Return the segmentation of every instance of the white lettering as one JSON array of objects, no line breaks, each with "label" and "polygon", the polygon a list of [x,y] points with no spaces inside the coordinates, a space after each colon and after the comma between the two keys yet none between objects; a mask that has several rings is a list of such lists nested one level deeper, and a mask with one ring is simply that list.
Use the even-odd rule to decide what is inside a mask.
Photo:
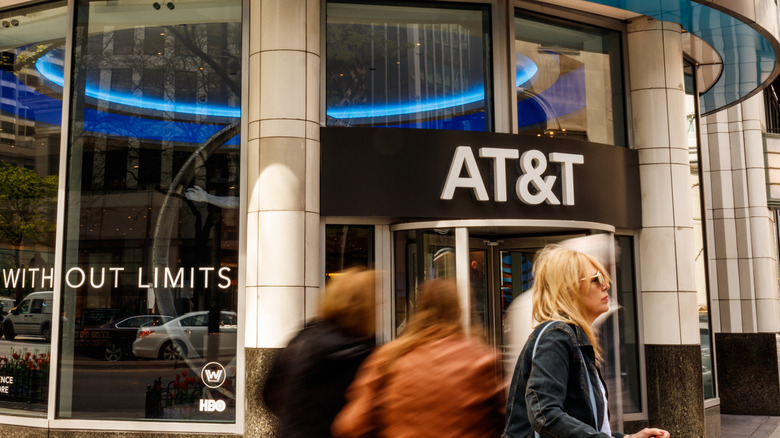
[{"label": "white lettering", "polygon": [[124,271],[124,267],[110,267],[109,270],[113,273],[114,281],[114,288],[118,288],[119,286],[119,273],[120,271]]},{"label": "white lettering", "polygon": [[17,288],[17,284],[20,274],[21,269],[16,269],[15,275],[13,269],[7,270],[3,268],[3,274],[5,286],[6,288],[11,287]]},{"label": "white lettering", "polygon": [[49,276],[45,275],[45,269],[41,269],[41,288],[45,288],[47,287],[45,284],[47,280],[49,284],[48,288],[50,289],[53,288],[54,270],[55,269],[51,268],[49,270]]},{"label": "white lettering", "polygon": [[584,157],[583,155],[554,152],[549,155],[550,162],[561,163],[562,171],[561,177],[562,181],[562,197],[563,205],[574,205],[574,189],[573,166],[575,164],[584,164]]},{"label": "white lettering", "polygon": [[202,412],[212,412],[216,411],[218,412],[222,412],[226,409],[226,404],[224,400],[199,399],[199,410]]},{"label": "white lettering", "polygon": [[507,202],[506,177],[506,159],[519,159],[519,151],[514,149],[486,148],[480,148],[479,153],[480,157],[492,158],[494,162],[494,186],[495,202]]},{"label": "white lettering", "polygon": [[[535,205],[545,202],[551,205],[559,205],[560,202],[552,191],[552,187],[558,177],[552,176],[542,177],[543,174],[547,167],[547,161],[543,153],[537,150],[530,150],[523,153],[520,158],[520,165],[523,175],[517,180],[516,187],[516,192],[521,201],[527,204]],[[529,185],[533,185],[537,193],[532,194],[529,189]]]},{"label": "white lettering", "polygon": [[95,284],[94,277],[94,268],[90,268],[90,285],[94,288],[100,288],[104,285],[105,281],[105,268],[101,268],[101,279],[100,284]]},{"label": "white lettering", "polygon": [[35,274],[41,269],[39,268],[28,268],[28,270],[31,274],[31,284],[34,288],[35,286]]},{"label": "white lettering", "polygon": [[149,284],[144,284],[142,283],[143,269],[144,268],[140,267],[138,269],[138,288],[149,288],[152,286]]},{"label": "white lettering", "polygon": [[154,287],[155,289],[158,288],[158,279],[159,269],[160,268],[156,267],[154,269]]},{"label": "white lettering", "polygon": [[8,394],[9,392],[9,387],[7,386],[0,386],[0,393]]},{"label": "white lettering", "polygon": [[211,383],[220,381],[223,371],[222,369],[214,370],[205,369],[204,371],[206,375],[207,380]]},{"label": "white lettering", "polygon": [[[85,283],[86,279],[86,274],[81,268],[75,267],[68,270],[66,274],[65,279],[67,285],[72,288],[79,288]],[[73,284],[70,280],[70,276],[72,272],[76,272],[81,276],[80,280],[77,284]]]},{"label": "white lettering", "polygon": [[208,287],[209,285],[209,272],[214,271],[214,267],[202,267],[198,270],[204,272],[204,287]]},{"label": "white lettering", "polygon": [[229,273],[231,269],[228,267],[223,267],[219,269],[218,274],[219,277],[224,280],[224,283],[220,283],[219,282],[218,287],[222,289],[225,289],[229,287],[231,283],[231,279],[225,275],[223,275],[223,271]]},{"label": "white lettering", "polygon": [[14,382],[14,377],[12,376],[0,376],[0,383],[8,385],[12,385]]},{"label": "white lettering", "polygon": [[[458,146],[455,151],[440,199],[445,200],[452,200],[456,188],[472,188],[476,197],[479,201],[488,201],[489,197],[477,165],[476,160],[470,147],[468,146]],[[461,177],[464,166],[468,177]]]},{"label": "white lettering", "polygon": [[167,266],[165,269],[165,276],[164,287],[169,287],[168,281],[171,280],[171,287],[184,287],[184,268],[179,268],[179,269],[175,278],[173,276],[170,269]]}]

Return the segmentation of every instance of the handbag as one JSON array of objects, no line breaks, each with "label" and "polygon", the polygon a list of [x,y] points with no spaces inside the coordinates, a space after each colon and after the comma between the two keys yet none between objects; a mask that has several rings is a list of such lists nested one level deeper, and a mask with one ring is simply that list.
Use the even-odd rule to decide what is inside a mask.
[{"label": "handbag", "polygon": [[[594,424],[598,424],[598,418],[595,397],[589,373],[580,348],[577,345],[577,351],[581,362],[586,372],[586,378],[588,385],[590,401],[592,410],[594,417]],[[534,347],[532,351],[532,362],[535,355],[539,341],[546,330],[551,326],[554,321],[549,321],[541,330],[534,344]],[[534,438],[541,438],[539,433],[534,430]]]}]

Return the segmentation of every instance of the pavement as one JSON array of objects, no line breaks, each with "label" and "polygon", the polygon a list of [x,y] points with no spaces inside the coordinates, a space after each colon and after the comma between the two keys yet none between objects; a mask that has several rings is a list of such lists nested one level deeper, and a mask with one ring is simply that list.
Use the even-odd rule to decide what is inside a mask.
[{"label": "pavement", "polygon": [[780,417],[772,416],[725,415],[721,414],[721,438],[780,438]]}]

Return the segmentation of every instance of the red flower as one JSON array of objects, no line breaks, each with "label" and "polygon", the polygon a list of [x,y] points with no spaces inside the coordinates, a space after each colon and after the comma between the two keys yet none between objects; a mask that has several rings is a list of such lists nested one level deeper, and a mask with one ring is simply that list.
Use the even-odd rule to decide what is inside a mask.
[{"label": "red flower", "polygon": [[195,383],[196,381],[195,377],[188,377],[186,380],[187,383]]},{"label": "red flower", "polygon": [[188,371],[184,370],[181,373],[182,377],[186,377],[188,373],[186,372]]},{"label": "red flower", "polygon": [[13,353],[13,355],[12,355],[14,359],[18,359],[16,360],[20,359],[20,357],[18,353]]}]

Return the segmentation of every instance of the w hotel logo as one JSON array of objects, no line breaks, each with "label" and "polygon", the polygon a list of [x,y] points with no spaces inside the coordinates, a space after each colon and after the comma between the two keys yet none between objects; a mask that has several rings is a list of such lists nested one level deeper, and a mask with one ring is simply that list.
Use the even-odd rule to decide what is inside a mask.
[{"label": "w hotel logo", "polygon": [[226,379],[226,372],[223,366],[217,362],[210,362],[204,366],[201,372],[201,378],[205,385],[211,388],[215,388],[219,387],[223,384]]}]

